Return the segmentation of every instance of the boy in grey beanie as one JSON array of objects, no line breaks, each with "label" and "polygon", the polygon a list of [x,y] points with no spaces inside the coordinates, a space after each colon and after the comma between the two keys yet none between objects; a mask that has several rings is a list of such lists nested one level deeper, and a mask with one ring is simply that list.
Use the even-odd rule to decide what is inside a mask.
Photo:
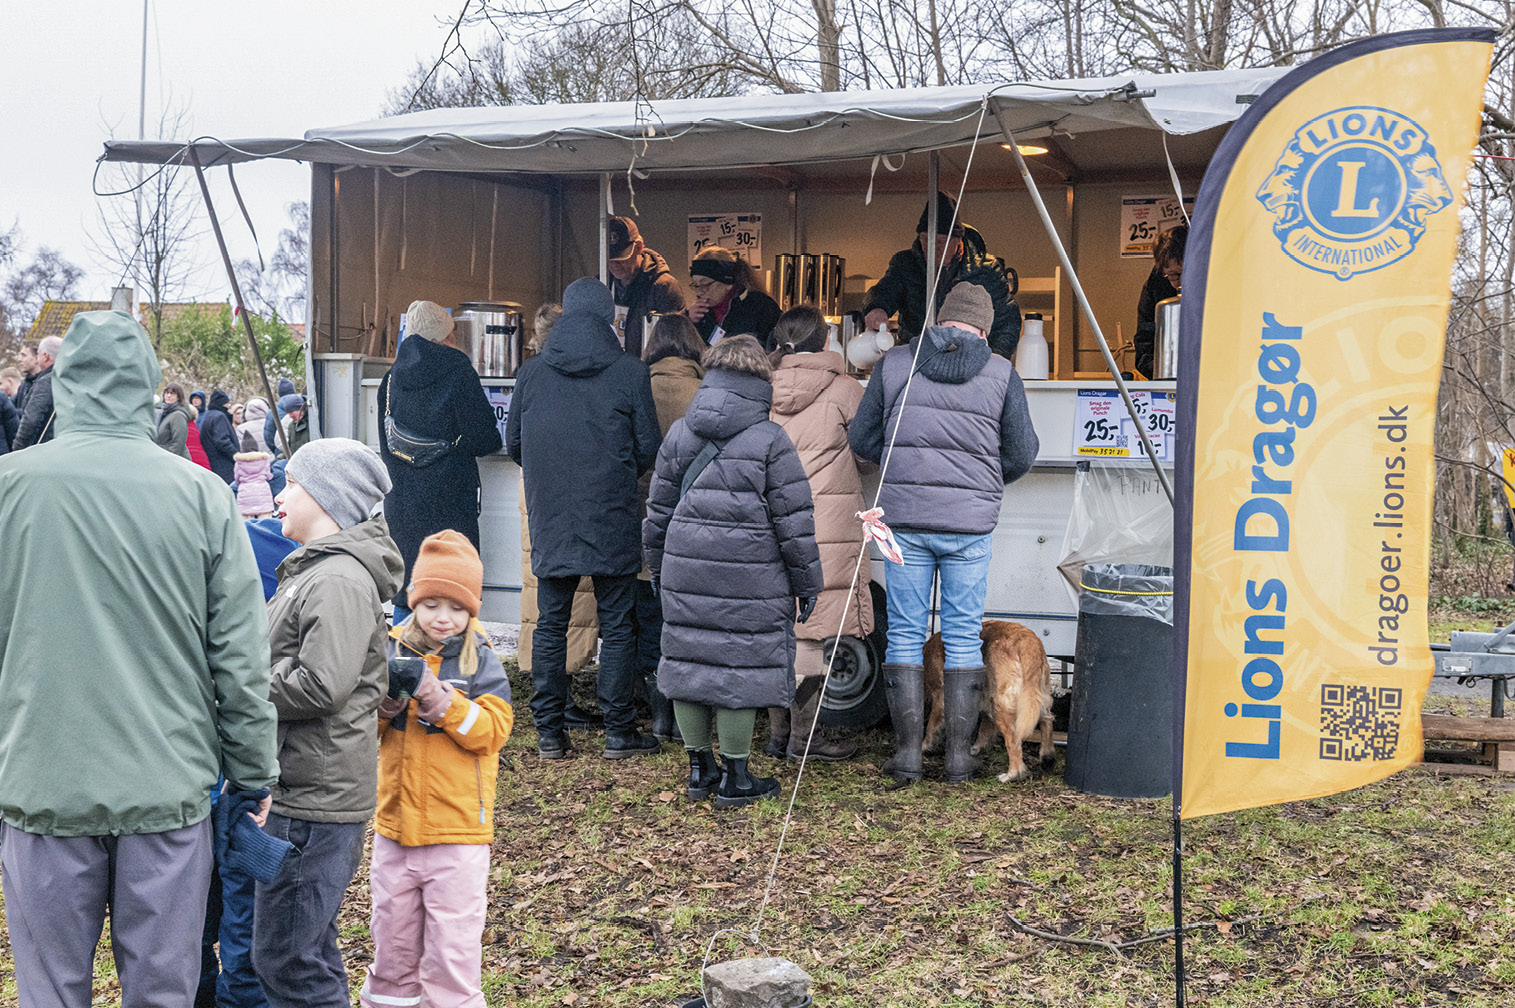
[{"label": "boy in grey beanie", "polygon": [[310,442],[297,450],[286,468],[286,478],[300,485],[321,507],[340,529],[350,528],[367,519],[377,504],[391,490],[391,481],[385,466],[377,454],[361,442],[344,438],[322,438]]},{"label": "boy in grey beanie", "polygon": [[369,516],[391,486],[385,465],[369,447],[351,439],[325,438],[298,448],[286,469],[287,484],[276,500],[285,535],[302,544],[279,565],[279,588],[268,603],[271,657],[270,696],[279,716],[279,778],[266,831],[297,849],[275,881],[256,886],[251,960],[271,1007],[350,1005],[346,973],[336,941],[336,922],[345,892],[361,860],[366,822],[375,812],[377,776],[376,710],[388,687],[383,601],[396,594],[403,572],[402,558],[382,515]]}]

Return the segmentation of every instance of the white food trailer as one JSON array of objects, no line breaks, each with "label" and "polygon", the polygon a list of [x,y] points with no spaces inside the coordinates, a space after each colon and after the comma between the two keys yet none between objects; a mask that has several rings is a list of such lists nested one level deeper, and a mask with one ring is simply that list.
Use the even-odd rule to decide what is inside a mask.
[{"label": "white food trailer", "polygon": [[[774,288],[775,255],[826,253],[846,260],[833,311],[856,311],[894,252],[909,245],[928,192],[962,193],[960,214],[1018,274],[1020,308],[1042,314],[1052,362],[1050,380],[1026,382],[1041,449],[1032,472],[1008,488],[997,530],[986,616],[1019,621],[1040,633],[1051,655],[1072,657],[1078,600],[1059,570],[1080,461],[1099,466],[1124,453],[1141,460],[1096,339],[1057,251],[1060,242],[1113,349],[1130,343],[1138,294],[1152,266],[1148,251],[1159,227],[1183,213],[1176,192],[1192,195],[1229,124],[1283,71],[1264,69],[952,87],[631,103],[441,109],[308,132],[300,139],[197,140],[193,153],[206,168],[265,158],[298,159],[312,166],[308,349],[319,430],[378,444],[377,382],[392,362],[403,310],[416,298],[454,307],[469,302],[515,302],[526,319],[579,275],[604,275],[603,233],[609,214],[633,215],[646,242],[684,278],[695,248],[722,227],[741,234],[751,259]],[[503,453],[482,460],[481,531],[486,587],[482,618],[515,623],[521,610],[519,470]],[[840,653],[827,698],[828,720],[861,724],[882,717],[881,637]],[[190,148],[163,140],[107,143],[105,160],[187,165]],[[1141,407],[1171,416],[1173,381],[1131,383]],[[1019,143],[1051,214],[1044,228],[1006,144]],[[484,376],[502,422],[512,378]],[[1159,489],[1137,469],[1125,488],[1148,497]],[[881,616],[883,573],[875,561],[875,596]],[[1172,462],[1170,428],[1159,447]]]}]

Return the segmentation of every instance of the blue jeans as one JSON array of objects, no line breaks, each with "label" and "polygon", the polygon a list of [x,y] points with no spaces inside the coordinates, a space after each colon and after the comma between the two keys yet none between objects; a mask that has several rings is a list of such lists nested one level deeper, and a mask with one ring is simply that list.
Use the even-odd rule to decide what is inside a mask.
[{"label": "blue jeans", "polygon": [[270,813],[265,831],[295,846],[273,884],[256,883],[252,962],[269,1004],[279,1008],[350,1008],[347,973],[338,944],[337,919],[346,891],[362,859],[366,823],[313,822]]},{"label": "blue jeans", "polygon": [[991,535],[898,531],[894,534],[904,559],[904,565],[886,563],[888,638],[885,661],[891,664],[922,665],[924,644],[927,640],[933,578],[939,573],[941,584],[941,624],[947,668],[969,668],[982,666],[980,633],[985,603],[991,554]]},{"label": "blue jeans", "polygon": [[220,866],[219,873],[222,901],[218,932],[220,955],[220,973],[216,985],[216,1002],[219,1008],[266,1008],[268,1003],[252,965],[252,948],[254,929],[255,879],[228,866]]}]

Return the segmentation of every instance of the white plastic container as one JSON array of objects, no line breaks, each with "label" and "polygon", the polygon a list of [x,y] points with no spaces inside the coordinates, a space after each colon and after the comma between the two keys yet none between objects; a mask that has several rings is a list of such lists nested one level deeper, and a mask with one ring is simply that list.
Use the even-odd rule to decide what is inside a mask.
[{"label": "white plastic container", "polygon": [[887,323],[876,330],[866,330],[848,343],[846,356],[850,364],[860,369],[872,367],[890,349],[895,345],[894,335],[888,330]]},{"label": "white plastic container", "polygon": [[1015,353],[1015,368],[1023,380],[1047,380],[1049,376],[1049,348],[1043,333],[1043,319],[1039,313],[1027,313],[1024,317],[1019,341]]}]

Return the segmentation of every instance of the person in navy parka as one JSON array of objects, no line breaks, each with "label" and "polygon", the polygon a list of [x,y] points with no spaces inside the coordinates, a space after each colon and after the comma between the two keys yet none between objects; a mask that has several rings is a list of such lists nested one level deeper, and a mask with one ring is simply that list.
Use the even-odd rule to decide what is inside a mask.
[{"label": "person in navy parka", "polygon": [[[670,430],[659,452],[643,527],[643,549],[655,584],[660,585],[664,622],[658,682],[671,701],[690,760],[689,795],[696,800],[716,791],[717,808],[746,804],[779,790],[776,780],[750,776],[747,765],[757,708],[788,707],[794,695],[795,619],[806,620],[823,585],[810,488],[801,460],[783,428],[769,419],[772,395],[770,362],[754,337],[728,337],[707,351],[701,361],[708,372],[687,413]],[[681,496],[685,475],[708,443],[717,449]],[[714,720],[724,761],[718,767],[710,743]]]}]

